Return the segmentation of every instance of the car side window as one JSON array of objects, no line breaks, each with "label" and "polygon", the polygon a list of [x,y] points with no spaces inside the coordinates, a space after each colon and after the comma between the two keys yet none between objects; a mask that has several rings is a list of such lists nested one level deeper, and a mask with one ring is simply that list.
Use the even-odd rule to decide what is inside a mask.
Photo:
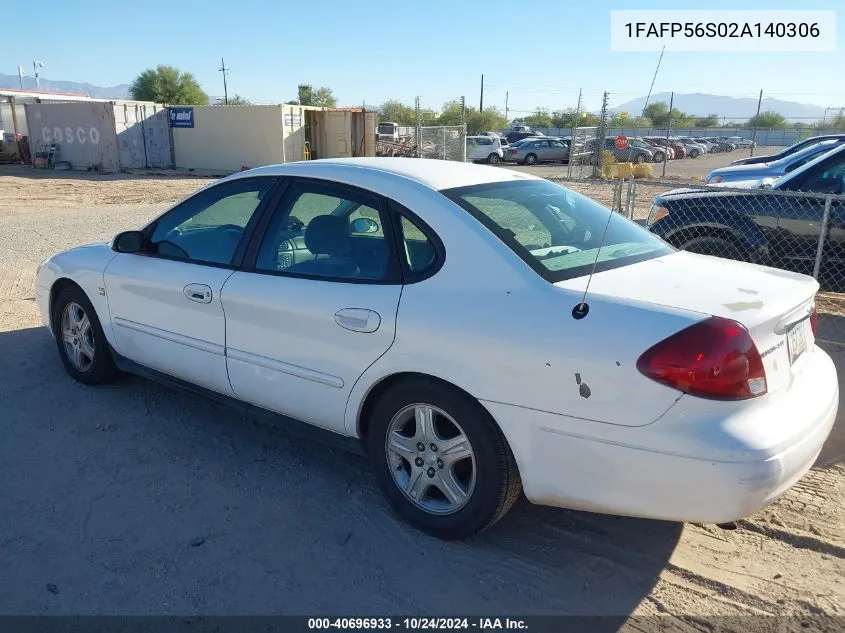
[{"label": "car side window", "polygon": [[493,144],[493,140],[489,138],[485,137],[484,138],[478,139],[479,144],[482,145],[486,145],[488,146]]},{"label": "car side window", "polygon": [[833,193],[837,194],[845,192],[845,153],[840,153],[823,165],[819,165],[784,184],[781,189],[785,190],[821,193]]},{"label": "car side window", "polygon": [[388,218],[376,196],[340,185],[309,182],[294,184],[274,212],[261,243],[255,265],[255,270],[332,280],[390,281],[398,278],[398,263],[389,236],[385,235]]},{"label": "car side window", "polygon": [[278,180],[272,177],[238,179],[220,184],[201,191],[183,202],[157,221],[149,240],[151,254],[193,261],[200,263],[231,264],[246,227],[262,201]]}]

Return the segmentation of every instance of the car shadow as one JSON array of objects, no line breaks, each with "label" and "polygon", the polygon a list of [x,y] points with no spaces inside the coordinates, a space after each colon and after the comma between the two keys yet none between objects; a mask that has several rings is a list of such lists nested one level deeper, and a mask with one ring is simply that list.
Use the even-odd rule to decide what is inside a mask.
[{"label": "car shadow", "polygon": [[203,614],[259,613],[342,614],[402,613],[428,615],[451,613],[629,615],[650,594],[681,536],[682,524],[606,516],[534,506],[523,500],[497,525],[478,536],[459,542],[444,542],[419,533],[396,518],[384,500],[366,458],[310,441],[307,437],[267,425],[203,399],[127,375],[109,386],[87,387],[69,379],[60,364],[53,341],[42,327],[0,333],[1,464],[0,511],[4,518],[0,584],[9,589],[0,596],[0,613]]}]

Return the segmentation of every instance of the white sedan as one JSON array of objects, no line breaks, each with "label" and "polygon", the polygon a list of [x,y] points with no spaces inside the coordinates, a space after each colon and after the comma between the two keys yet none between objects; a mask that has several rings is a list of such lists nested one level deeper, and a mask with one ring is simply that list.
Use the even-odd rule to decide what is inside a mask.
[{"label": "white sedan", "polygon": [[120,371],[134,372],[266,412],[281,421],[298,420],[359,442],[371,459],[380,484],[395,510],[415,527],[442,538],[464,538],[496,523],[522,492],[534,503],[613,514],[692,522],[729,522],[757,511],[785,493],[811,467],[831,429],[838,407],[838,382],[832,359],[815,345],[817,281],[798,274],[679,251],[598,203],[543,179],[512,171],[436,160],[385,158],[311,161],[253,169],[216,181],[165,212],[142,230],[122,232],[110,242],[79,247],[49,257],[37,270],[37,303],[69,375],[86,384],[106,383]]}]

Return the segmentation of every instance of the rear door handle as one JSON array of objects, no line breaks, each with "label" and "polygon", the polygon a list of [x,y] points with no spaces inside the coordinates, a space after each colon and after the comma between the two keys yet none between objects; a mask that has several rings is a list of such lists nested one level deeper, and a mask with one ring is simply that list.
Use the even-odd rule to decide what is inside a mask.
[{"label": "rear door handle", "polygon": [[371,333],[376,331],[380,325],[381,320],[380,315],[376,312],[368,309],[354,308],[344,308],[335,313],[334,317],[336,322],[339,326],[349,330],[365,333]]},{"label": "rear door handle", "polygon": [[204,284],[199,284],[193,283],[185,286],[183,291],[185,296],[190,300],[195,302],[207,304],[211,302],[212,298],[212,289],[208,286]]}]

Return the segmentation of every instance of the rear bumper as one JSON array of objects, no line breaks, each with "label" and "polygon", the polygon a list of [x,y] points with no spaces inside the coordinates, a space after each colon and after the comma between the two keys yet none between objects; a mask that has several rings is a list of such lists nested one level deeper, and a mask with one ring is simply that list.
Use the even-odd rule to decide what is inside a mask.
[{"label": "rear bumper", "polygon": [[[831,430],[837,414],[839,394],[835,367],[826,353],[816,347],[802,377],[802,385],[762,406],[750,407],[720,419],[712,411],[701,417],[706,408],[690,411],[681,406],[673,407],[662,419],[646,427],[609,429],[600,422],[602,438],[573,432],[574,425],[565,416],[494,403],[484,402],[501,426],[517,459],[527,498],[534,503],[611,514],[687,522],[718,523],[739,519],[762,509],[784,494],[811,468]],[[670,450],[672,432],[677,434],[676,450]],[[781,430],[791,426],[793,431],[785,438]],[[716,404],[711,408],[717,412],[729,410]],[[695,407],[708,403],[697,399]],[[765,433],[767,427],[781,432]]]}]

